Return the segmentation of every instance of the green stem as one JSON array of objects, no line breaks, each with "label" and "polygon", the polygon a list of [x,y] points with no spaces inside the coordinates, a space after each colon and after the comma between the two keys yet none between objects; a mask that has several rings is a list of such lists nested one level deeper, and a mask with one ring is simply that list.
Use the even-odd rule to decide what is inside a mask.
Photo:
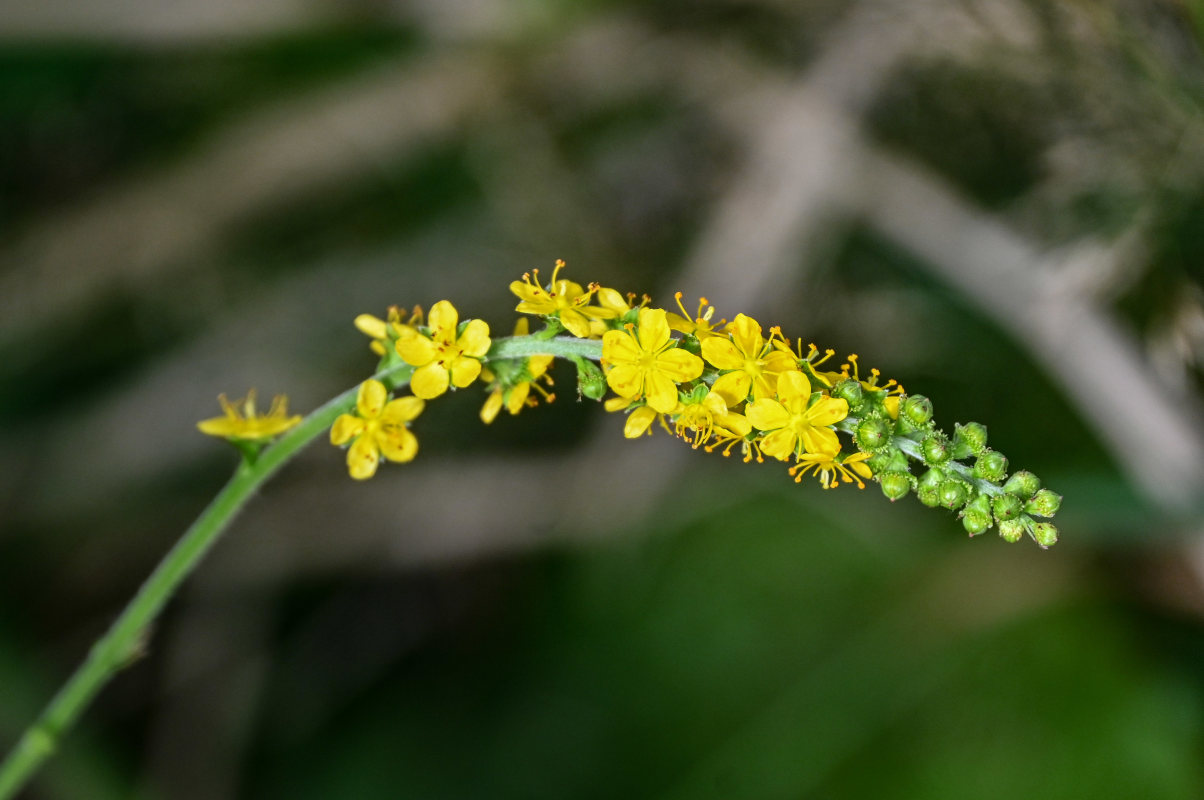
[{"label": "green stem", "polygon": [[[151,623],[259,487],[308,444],[328,429],[339,415],[353,409],[359,386],[349,389],[320,407],[264,451],[252,462],[244,459],[226,485],[163,559],[106,633],[92,647],[87,657],[20,739],[0,766],[0,800],[9,800],[23,787],[41,764],[53,754],[59,743],[99,691],[122,669],[141,656]],[[563,337],[542,340],[529,336],[495,340],[485,361],[538,355],[600,359],[601,342]],[[378,372],[374,378],[397,388],[407,383],[412,372],[410,365],[397,365]]]}]

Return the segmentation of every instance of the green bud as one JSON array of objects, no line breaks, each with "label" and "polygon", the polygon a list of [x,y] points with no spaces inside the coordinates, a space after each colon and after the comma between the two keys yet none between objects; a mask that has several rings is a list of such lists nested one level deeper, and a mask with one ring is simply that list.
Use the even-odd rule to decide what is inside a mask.
[{"label": "green bud", "polygon": [[921,444],[921,454],[926,463],[935,465],[943,463],[949,459],[951,452],[948,442],[944,435],[938,432],[934,432],[925,438]]},{"label": "green bud", "polygon": [[581,358],[575,359],[578,372],[578,389],[581,395],[593,400],[601,400],[607,389],[605,378],[600,368],[591,361]]},{"label": "green bud", "polygon": [[973,476],[996,483],[1006,477],[1008,461],[1001,453],[988,449],[981,452],[973,467]]},{"label": "green bud", "polygon": [[967,493],[964,485],[961,481],[950,479],[942,482],[939,487],[939,503],[949,509],[956,509],[964,505],[967,499]]},{"label": "green bud", "polygon": [[919,479],[918,483],[920,487],[929,487],[934,489],[938,489],[945,479],[947,475],[942,470],[933,468],[927,471]]},{"label": "green bud", "polygon": [[932,402],[927,397],[920,395],[914,395],[907,398],[903,405],[901,417],[905,417],[917,426],[921,426],[927,423],[932,417],[933,413]]},{"label": "green bud", "polygon": [[1022,503],[1019,498],[1009,493],[1005,493],[995,497],[993,504],[993,509],[996,519],[1002,522],[1015,519],[1020,515],[1022,508]]},{"label": "green bud", "polygon": [[862,403],[863,397],[863,389],[860,383],[855,380],[850,379],[841,381],[834,386],[831,391],[831,397],[845,400],[850,408],[856,408]]},{"label": "green bud", "polygon": [[1025,525],[1021,520],[1015,519],[999,522],[999,535],[1006,541],[1010,543],[1014,543],[1019,542],[1025,532]]},{"label": "green bud", "polygon": [[1047,548],[1055,544],[1058,539],[1058,529],[1051,522],[1034,523],[1030,531],[1033,538],[1040,547]]},{"label": "green bud", "polygon": [[984,515],[990,516],[992,512],[990,498],[983,493],[979,493],[974,496],[972,501],[966,505],[966,513],[972,512]]},{"label": "green bud", "polygon": [[862,450],[869,451],[875,450],[887,443],[891,436],[889,428],[880,418],[869,418],[864,420],[856,428],[856,440],[858,445]]},{"label": "green bud", "polygon": [[882,472],[878,476],[881,488],[884,495],[893,502],[906,496],[911,491],[911,479],[909,474],[902,472]]},{"label": "green bud", "polygon": [[1033,473],[1026,471],[1018,471],[1002,486],[1006,492],[1016,495],[1022,500],[1026,500],[1034,496],[1041,487],[1041,482]]},{"label": "green bud", "polygon": [[918,425],[911,421],[906,415],[900,414],[894,425],[896,435],[909,435],[925,430],[924,426]]},{"label": "green bud", "polygon": [[888,452],[890,457],[888,463],[885,468],[878,471],[888,471],[901,472],[910,474],[910,466],[907,458],[899,448],[892,448]]},{"label": "green bud", "polygon": [[926,485],[919,485],[916,489],[916,493],[917,497],[922,504],[931,508],[941,505],[939,487]]},{"label": "green bud", "polygon": [[987,428],[980,423],[972,422],[965,425],[955,424],[954,446],[956,458],[962,458],[971,455],[977,455],[987,446]]},{"label": "green bud", "polygon": [[883,472],[889,471],[892,458],[891,451],[875,453],[865,462],[872,472],[876,475]]},{"label": "green bud", "polygon": [[982,534],[991,527],[992,521],[990,514],[984,514],[977,511],[968,511],[962,518],[962,522],[965,529],[971,536],[976,536]]},{"label": "green bud", "polygon": [[1062,500],[1061,496],[1047,489],[1040,489],[1025,506],[1025,511],[1035,516],[1046,517],[1053,517],[1059,509]]}]

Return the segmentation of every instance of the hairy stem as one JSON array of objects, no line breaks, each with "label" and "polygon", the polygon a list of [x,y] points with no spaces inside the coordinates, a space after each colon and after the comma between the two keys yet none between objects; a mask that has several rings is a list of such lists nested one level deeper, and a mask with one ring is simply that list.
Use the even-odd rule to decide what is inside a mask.
[{"label": "hairy stem", "polygon": [[[316,410],[252,460],[244,458],[230,480],[162,560],[106,633],[94,643],[87,657],[20,739],[0,766],[0,800],[11,799],[54,752],[61,740],[101,689],[122,669],[138,658],[146,646],[150,624],[260,486],[309,443],[330,428],[337,416],[354,408],[358,386],[340,394]],[[545,339],[529,336],[496,339],[485,361],[540,355],[600,359],[601,342],[563,337]],[[413,370],[409,365],[397,365],[372,376],[395,389],[406,384]]]}]

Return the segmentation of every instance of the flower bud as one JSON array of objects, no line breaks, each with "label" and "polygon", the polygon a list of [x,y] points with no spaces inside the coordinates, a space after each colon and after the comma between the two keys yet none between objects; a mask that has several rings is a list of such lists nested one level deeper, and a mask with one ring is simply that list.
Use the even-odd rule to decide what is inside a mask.
[{"label": "flower bud", "polygon": [[1014,495],[1009,493],[1005,493],[995,497],[993,504],[993,509],[996,519],[1002,522],[1016,519],[1020,514],[1022,510],[1022,501]]},{"label": "flower bud", "polygon": [[831,394],[832,397],[845,400],[850,408],[855,408],[860,405],[863,399],[863,390],[861,384],[855,380],[849,379],[838,382],[832,389]]},{"label": "flower bud", "polygon": [[1002,486],[1006,492],[1016,495],[1022,500],[1026,500],[1034,496],[1041,487],[1041,482],[1033,473],[1026,471],[1018,471]]},{"label": "flower bud", "polygon": [[578,389],[581,395],[593,400],[601,400],[607,389],[606,381],[600,368],[592,362],[582,358],[575,359],[578,372]]},{"label": "flower bud", "polygon": [[1047,548],[1055,544],[1058,539],[1058,529],[1051,523],[1044,522],[1032,524],[1031,534],[1038,545],[1043,548]]},{"label": "flower bud", "polygon": [[1006,476],[1008,461],[1001,453],[988,449],[981,452],[973,467],[973,473],[975,477],[994,482],[998,482]]},{"label": "flower bud", "polygon": [[927,485],[919,485],[916,489],[916,493],[917,497],[922,504],[928,507],[933,508],[940,505],[940,495],[938,487]]},{"label": "flower bud", "polygon": [[906,496],[911,490],[911,476],[904,472],[891,471],[880,473],[878,477],[883,494],[893,502]]},{"label": "flower bud", "polygon": [[921,426],[927,423],[932,417],[933,413],[932,402],[927,397],[920,395],[914,395],[907,398],[903,405],[901,417],[905,417],[917,426]]},{"label": "flower bud", "polygon": [[1010,543],[1016,543],[1021,539],[1025,531],[1025,525],[1021,520],[1015,519],[999,522],[999,535],[1006,541]]},{"label": "flower bud", "polygon": [[989,513],[985,514],[975,510],[971,510],[966,512],[962,518],[962,522],[965,529],[971,536],[976,536],[982,534],[990,528],[992,523],[992,519]]},{"label": "flower bud", "polygon": [[896,434],[905,436],[925,430],[924,426],[917,425],[909,419],[906,415],[900,414],[895,423],[894,429]]},{"label": "flower bud", "polygon": [[987,428],[979,423],[972,422],[965,425],[955,425],[954,445],[956,458],[961,458],[971,455],[978,455],[987,445]]},{"label": "flower bud", "polygon": [[941,483],[938,490],[940,504],[950,509],[956,509],[964,505],[967,499],[967,492],[965,486],[961,481],[953,479],[947,479]]},{"label": "flower bud", "polygon": [[926,437],[921,444],[921,453],[925,462],[934,465],[943,463],[949,459],[951,452],[947,439],[937,431]]},{"label": "flower bud", "polygon": [[881,419],[871,417],[864,420],[856,427],[856,440],[859,447],[865,451],[876,450],[890,440],[890,429]]},{"label": "flower bud", "polygon": [[1053,517],[1060,508],[1062,497],[1047,489],[1040,489],[1025,506],[1025,511],[1035,516],[1046,517]]}]

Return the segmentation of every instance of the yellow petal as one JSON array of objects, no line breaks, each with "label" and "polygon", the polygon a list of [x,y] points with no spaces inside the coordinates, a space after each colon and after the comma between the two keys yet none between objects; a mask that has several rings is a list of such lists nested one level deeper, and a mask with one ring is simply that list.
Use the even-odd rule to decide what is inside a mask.
[{"label": "yellow petal", "polygon": [[511,415],[518,414],[529,395],[530,387],[530,382],[520,382],[511,389],[509,395],[506,400],[506,408]]},{"label": "yellow petal", "polygon": [[900,401],[898,395],[892,395],[884,399],[883,404],[888,414],[892,419],[897,420],[899,416]]},{"label": "yellow petal", "polygon": [[730,340],[721,336],[714,336],[701,340],[701,348],[703,357],[711,364],[719,369],[733,370],[742,368],[745,363],[744,357]]},{"label": "yellow petal", "polygon": [[640,347],[646,352],[651,353],[655,352],[668,343],[670,332],[664,309],[640,309],[638,320],[638,334]]},{"label": "yellow petal", "polygon": [[411,388],[415,396],[428,400],[438,397],[447,391],[450,377],[448,371],[439,363],[433,362],[419,368],[411,378]]},{"label": "yellow petal", "polygon": [[553,314],[557,310],[555,304],[550,300],[545,299],[541,300],[524,301],[519,303],[516,307],[516,312],[547,316]]},{"label": "yellow petal", "polygon": [[764,344],[761,325],[755,320],[741,313],[729,324],[728,329],[737,348],[749,357],[755,358],[759,356]]},{"label": "yellow petal", "polygon": [[382,425],[402,426],[416,418],[421,414],[425,406],[425,400],[412,396],[407,396],[394,399],[385,406],[380,417]]},{"label": "yellow petal", "polygon": [[436,347],[431,340],[417,333],[411,336],[403,336],[396,341],[395,348],[397,353],[408,364],[419,367],[429,364],[436,356]]},{"label": "yellow petal", "polygon": [[485,356],[491,347],[490,331],[487,323],[477,318],[469,321],[457,342],[465,354],[479,358]]},{"label": "yellow petal", "polygon": [[616,412],[624,409],[631,405],[632,401],[629,397],[620,396],[609,398],[604,402],[604,407],[607,412]]},{"label": "yellow petal", "polygon": [[808,378],[802,372],[795,370],[789,370],[780,374],[777,383],[777,395],[784,405],[789,405],[789,401],[801,398],[805,400],[810,398],[811,388]]},{"label": "yellow petal", "polygon": [[576,310],[567,308],[561,308],[559,314],[559,320],[570,333],[579,338],[587,338],[590,334],[590,324],[588,318]]},{"label": "yellow petal", "polygon": [[458,388],[463,388],[471,384],[479,375],[482,369],[481,362],[474,358],[462,357],[455,360],[451,367],[451,383]]},{"label": "yellow petal", "polygon": [[833,457],[840,449],[839,439],[834,431],[825,427],[812,427],[804,430],[801,435],[804,447],[809,452],[826,454]]},{"label": "yellow petal", "polygon": [[370,314],[365,313],[357,316],[354,321],[356,328],[366,335],[376,339],[385,339],[388,335],[388,330],[386,322]]},{"label": "yellow petal", "polygon": [[693,333],[696,327],[694,322],[672,312],[667,312],[666,318],[669,326],[672,330],[687,334]]},{"label": "yellow petal", "polygon": [[678,392],[676,383],[658,371],[653,370],[646,373],[645,378],[645,392],[647,405],[658,412],[667,414],[672,413],[678,404]]},{"label": "yellow petal", "polygon": [[381,432],[377,434],[376,441],[382,455],[390,461],[400,463],[411,461],[416,455],[418,451],[418,440],[409,430],[402,428],[388,433]]},{"label": "yellow petal", "polygon": [[538,378],[543,375],[554,361],[554,357],[549,355],[542,356],[533,356],[528,359],[527,364],[527,369],[533,378]]},{"label": "yellow petal", "polygon": [[360,436],[348,450],[346,460],[350,476],[357,480],[364,480],[372,477],[376,472],[380,457],[380,453],[373,436]]},{"label": "yellow petal", "polygon": [[360,417],[370,420],[379,417],[388,398],[388,393],[384,383],[370,379],[363,382],[358,390],[356,408]]},{"label": "yellow petal", "polygon": [[454,306],[447,300],[441,300],[432,307],[428,318],[429,326],[438,338],[444,338],[454,341],[456,328],[459,322],[458,313]]},{"label": "yellow petal", "polygon": [[630,307],[621,293],[614,289],[603,287],[598,290],[596,296],[601,306],[614,312],[615,316],[619,316],[630,310]]},{"label": "yellow petal", "polygon": [[358,417],[347,414],[343,414],[337,418],[332,426],[330,434],[331,444],[338,446],[345,444],[353,438],[361,434],[365,426],[365,422]]},{"label": "yellow petal", "polygon": [[780,429],[766,435],[760,442],[760,447],[763,453],[780,460],[785,460],[793,454],[796,448],[797,438],[793,431],[786,429]]},{"label": "yellow petal", "polygon": [[524,336],[529,334],[529,320],[525,317],[520,317],[517,321],[514,328],[513,335],[518,336]]},{"label": "yellow petal", "polygon": [[719,393],[730,407],[745,401],[748,397],[751,381],[747,373],[741,370],[727,373],[716,379],[712,387],[712,391]]},{"label": "yellow petal", "polygon": [[225,416],[208,419],[198,422],[197,426],[200,431],[208,435],[223,437],[236,437],[241,421]]},{"label": "yellow petal", "polygon": [[509,287],[511,292],[527,303],[539,302],[541,301],[546,302],[547,296],[543,290],[535,286],[524,281],[512,281]]},{"label": "yellow petal", "polygon": [[656,370],[677,382],[682,383],[696,379],[701,375],[704,365],[701,358],[685,350],[675,347],[664,351],[657,357],[655,362]]},{"label": "yellow petal", "polygon": [[751,432],[752,426],[748,419],[743,415],[730,412],[715,416],[715,424],[717,428],[721,428],[742,439]]},{"label": "yellow petal", "polygon": [[500,388],[492,391],[483,406],[480,412],[480,418],[486,424],[491,424],[497,416],[503,404],[503,394]]},{"label": "yellow petal", "polygon": [[820,426],[832,425],[844,419],[848,414],[848,404],[844,399],[827,397],[820,400],[805,413],[805,418],[811,425]]},{"label": "yellow petal", "polygon": [[611,389],[621,396],[626,397],[633,397],[639,394],[643,390],[644,370],[629,364],[620,364],[613,367],[606,375],[607,382]]},{"label": "yellow petal", "polygon": [[637,438],[646,432],[656,417],[656,412],[646,406],[637,409],[629,414],[625,423],[624,430],[624,436],[627,438]]},{"label": "yellow petal", "polygon": [[634,339],[627,330],[613,330],[605,333],[602,338],[603,347],[602,352],[602,360],[615,365],[620,364],[638,362],[643,354]]},{"label": "yellow petal", "polygon": [[747,418],[753,426],[760,430],[775,430],[787,426],[792,418],[782,404],[775,400],[767,398],[752,402],[746,409]]}]

